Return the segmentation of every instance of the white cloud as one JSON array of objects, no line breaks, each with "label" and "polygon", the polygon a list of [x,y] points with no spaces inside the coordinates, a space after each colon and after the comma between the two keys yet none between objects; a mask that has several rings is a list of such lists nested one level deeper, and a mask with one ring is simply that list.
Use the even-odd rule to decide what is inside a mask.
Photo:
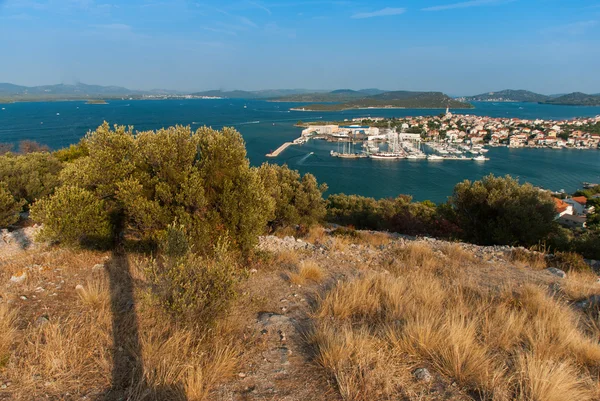
[{"label": "white cloud", "polygon": [[350,18],[357,19],[361,19],[377,17],[388,16],[398,15],[402,14],[406,12],[406,8],[388,8],[390,7],[371,12],[356,13]]},{"label": "white cloud", "polygon": [[467,8],[481,6],[508,3],[517,0],[472,0],[470,1],[461,2],[424,8],[423,7],[422,11],[440,11],[454,9]]}]

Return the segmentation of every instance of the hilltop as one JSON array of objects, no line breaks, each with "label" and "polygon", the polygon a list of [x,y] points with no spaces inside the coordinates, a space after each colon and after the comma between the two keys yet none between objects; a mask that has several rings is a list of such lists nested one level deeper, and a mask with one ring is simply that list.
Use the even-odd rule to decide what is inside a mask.
[{"label": "hilltop", "polygon": [[370,108],[436,108],[443,109],[447,107],[455,109],[464,109],[474,107],[470,104],[456,100],[440,92],[425,92],[395,91],[385,92],[374,95],[366,95],[362,93],[352,91],[350,92],[344,91],[340,93],[331,92],[323,96],[306,96],[304,101],[311,102],[338,102],[336,103],[317,103],[304,106],[300,109],[307,111],[335,111],[351,109]]},{"label": "hilltop", "polygon": [[[566,279],[554,274],[552,258],[520,248],[489,247],[364,231],[355,232],[316,228],[303,237],[265,236],[260,238],[261,260],[247,266],[248,279],[242,283],[229,315],[219,316],[215,335],[192,331],[173,323],[150,298],[149,259],[136,255],[56,248],[33,240],[32,232],[4,237],[0,247],[0,352],[11,350],[0,373],[0,398],[20,400],[47,398],[117,400],[223,400],[246,401],[270,399],[294,401],[390,400],[571,400],[590,401],[597,396],[597,375],[600,349],[595,338],[600,334],[592,316],[598,305],[582,302],[598,292],[597,277],[592,272],[567,272]],[[25,247],[11,238],[27,239]],[[129,374],[127,369],[135,369],[139,374]]]},{"label": "hilltop", "polygon": [[473,96],[464,97],[465,101],[500,102],[504,101],[507,102],[542,102],[550,99],[550,97],[545,95],[540,94],[525,90],[512,90],[509,89],[496,92],[490,92]]},{"label": "hilltop", "polygon": [[590,106],[600,106],[600,95],[591,95],[579,92],[575,92],[570,94],[569,94],[546,100],[542,103],[548,104],[563,105]]}]

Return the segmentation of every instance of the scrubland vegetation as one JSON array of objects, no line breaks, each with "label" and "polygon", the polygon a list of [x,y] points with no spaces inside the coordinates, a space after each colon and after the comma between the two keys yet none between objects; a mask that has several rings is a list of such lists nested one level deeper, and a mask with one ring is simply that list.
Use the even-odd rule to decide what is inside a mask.
[{"label": "scrubland vegetation", "polygon": [[[381,200],[340,194],[323,197],[327,187],[309,174],[303,176],[283,165],[250,166],[241,135],[229,127],[219,131],[178,126],[155,131],[139,132],[105,123],[74,146],[51,153],[34,143],[23,144],[18,152],[0,155],[0,225],[13,231],[36,224],[38,248],[0,251],[0,399],[197,400],[302,399],[327,400],[592,400],[599,399],[600,334],[598,278],[583,258],[598,254],[598,231],[573,234],[554,226],[554,203],[548,195],[509,177],[485,177],[480,181],[459,183],[447,203],[415,202],[408,196]],[[391,234],[437,236],[433,242]],[[549,274],[548,266],[565,270],[566,279]]]}]

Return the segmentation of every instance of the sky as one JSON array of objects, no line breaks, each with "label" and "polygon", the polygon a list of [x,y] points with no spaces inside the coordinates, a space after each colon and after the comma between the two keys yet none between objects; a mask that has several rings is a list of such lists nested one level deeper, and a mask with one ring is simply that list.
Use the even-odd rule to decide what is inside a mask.
[{"label": "sky", "polygon": [[468,95],[505,89],[526,89],[547,94],[580,91],[590,93],[600,93],[600,0],[254,0],[126,0],[0,0],[0,81],[30,86],[60,83],[82,83],[123,86],[132,89],[172,89],[186,91],[217,89],[238,89],[251,90],[283,88],[421,90],[442,91],[451,95]]}]

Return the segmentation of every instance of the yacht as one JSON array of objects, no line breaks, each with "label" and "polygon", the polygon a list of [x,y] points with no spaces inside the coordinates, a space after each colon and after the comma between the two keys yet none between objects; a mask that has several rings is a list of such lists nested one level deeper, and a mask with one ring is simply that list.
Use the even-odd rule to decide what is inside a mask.
[{"label": "yacht", "polygon": [[390,152],[377,152],[379,153],[374,153],[370,155],[371,158],[376,159],[381,159],[392,160],[399,159],[403,157],[400,153]]},{"label": "yacht", "polygon": [[485,161],[490,159],[488,158],[487,158],[483,155],[479,155],[474,157],[473,156],[472,160],[477,161]]},{"label": "yacht", "polygon": [[427,158],[427,160],[443,160],[444,158],[442,156],[436,155],[428,155]]}]

